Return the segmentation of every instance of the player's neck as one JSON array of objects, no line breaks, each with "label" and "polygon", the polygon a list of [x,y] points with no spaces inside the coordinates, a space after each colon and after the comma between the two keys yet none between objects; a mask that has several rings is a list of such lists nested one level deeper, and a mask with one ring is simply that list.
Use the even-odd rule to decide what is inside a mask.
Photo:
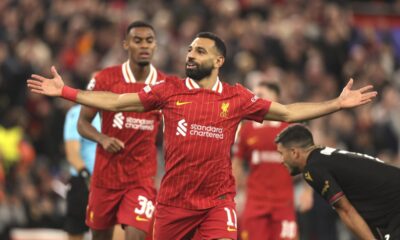
[{"label": "player's neck", "polygon": [[197,82],[201,88],[208,89],[210,89],[211,90],[217,81],[218,79],[218,74],[212,73],[208,77],[204,78]]},{"label": "player's neck", "polygon": [[144,66],[137,64],[132,61],[131,60],[129,66],[137,82],[145,82],[146,79],[150,71],[150,64],[144,65]]},{"label": "player's neck", "polygon": [[304,163],[303,170],[308,161],[310,155],[312,151],[313,151],[318,148],[319,148],[321,147],[317,145],[313,145],[304,150]]}]

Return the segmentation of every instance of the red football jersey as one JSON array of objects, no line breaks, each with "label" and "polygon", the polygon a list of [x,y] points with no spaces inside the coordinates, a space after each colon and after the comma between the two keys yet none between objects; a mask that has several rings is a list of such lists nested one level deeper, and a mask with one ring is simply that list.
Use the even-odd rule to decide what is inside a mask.
[{"label": "red football jersey", "polygon": [[[96,153],[96,157],[92,182],[95,186],[112,189],[119,189],[138,184],[153,184],[157,164],[155,140],[158,128],[161,119],[161,115],[159,111],[154,111],[146,113],[120,112],[101,111],[101,131],[106,135],[117,138],[124,142],[125,147],[122,151],[113,154],[106,151],[98,145]],[[94,91],[110,91],[116,93],[121,93],[138,92],[144,87],[149,84],[154,84],[159,80],[165,80],[165,75],[157,70],[152,66],[145,83],[137,82],[129,66],[129,62],[125,62],[124,64],[104,69],[95,76],[91,81],[89,85]]]},{"label": "red football jersey", "polygon": [[238,125],[242,119],[250,119],[258,121],[262,121],[269,109],[271,102],[260,99],[240,85],[231,86],[218,80],[211,90],[200,88],[196,82],[188,78],[184,80],[169,76],[166,81],[154,86],[147,86],[138,94],[146,110],[163,109],[165,129],[164,134],[166,172],[161,184],[158,197],[158,202],[172,206],[193,209],[204,209],[215,206],[225,201],[231,201],[235,195],[235,186],[231,167],[230,152]]},{"label": "red football jersey", "polygon": [[277,149],[274,140],[278,133],[288,126],[287,123],[272,121],[267,121],[262,124],[246,121],[242,126],[240,130],[234,152],[235,156],[241,159],[247,160],[249,164],[249,175],[247,181],[247,202],[256,204],[260,209],[262,205],[266,208],[285,205],[293,205],[293,186],[292,179],[287,169],[282,163],[282,158]]}]

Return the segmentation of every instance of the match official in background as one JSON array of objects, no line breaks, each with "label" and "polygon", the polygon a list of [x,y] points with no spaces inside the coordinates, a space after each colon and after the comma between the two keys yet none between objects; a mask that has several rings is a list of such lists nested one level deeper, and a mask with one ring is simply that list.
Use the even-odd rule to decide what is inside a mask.
[{"label": "match official in background", "polygon": [[385,164],[379,159],[363,154],[350,152],[333,148],[316,146],[313,141],[313,137],[310,131],[302,125],[294,125],[288,127],[279,134],[275,141],[277,143],[278,151],[282,154],[284,163],[293,176],[301,173],[309,185],[327,201],[332,205],[345,225],[360,239],[370,240],[371,239],[394,240],[400,239],[400,169]]},{"label": "match official in background", "polygon": [[[97,143],[84,138],[78,133],[77,126],[81,105],[75,105],[67,112],[64,127],[64,140],[66,157],[71,166],[71,177],[69,181],[69,188],[67,194],[67,212],[66,216],[65,229],[69,236],[69,240],[82,240],[84,233],[89,230],[85,223],[85,217],[88,200],[90,175],[93,171]],[[100,130],[100,119],[98,114],[91,123],[94,128]]]}]

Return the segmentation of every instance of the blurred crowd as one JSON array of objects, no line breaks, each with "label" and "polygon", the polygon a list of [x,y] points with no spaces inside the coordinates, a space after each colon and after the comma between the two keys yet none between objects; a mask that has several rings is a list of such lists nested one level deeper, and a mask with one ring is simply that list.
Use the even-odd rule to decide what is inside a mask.
[{"label": "blurred crowd", "polygon": [[[400,166],[400,29],[385,26],[373,27],[354,24],[354,11],[347,1],[299,0],[288,1],[280,0],[154,0],[150,1],[98,0],[1,0],[0,5],[0,238],[4,239],[10,227],[61,227],[65,208],[63,186],[68,176],[62,141],[62,129],[66,111],[72,106],[71,102],[32,94],[27,91],[25,82],[31,73],[50,75],[50,66],[55,65],[68,84],[81,89],[85,88],[93,72],[102,68],[123,62],[127,59],[122,46],[125,29],[129,23],[135,20],[146,20],[155,26],[158,44],[154,65],[165,72],[183,76],[187,47],[198,31],[213,31],[224,39],[228,48],[228,57],[220,75],[223,80],[230,83],[240,83],[251,88],[260,81],[278,82],[282,89],[282,103],[300,101],[319,101],[331,99],[338,95],[350,77],[355,78],[354,87],[371,84],[379,91],[378,99],[371,104],[349,111],[342,111],[330,116],[309,122],[318,143],[374,155],[391,164]],[[392,1],[393,11],[400,10],[400,1]]]}]

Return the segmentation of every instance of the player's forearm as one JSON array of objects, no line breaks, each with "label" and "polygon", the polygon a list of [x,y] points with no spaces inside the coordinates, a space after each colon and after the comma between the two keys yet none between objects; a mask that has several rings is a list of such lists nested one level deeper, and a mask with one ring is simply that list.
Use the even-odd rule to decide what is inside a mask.
[{"label": "player's forearm", "polygon": [[78,90],[67,87],[64,87],[67,91],[61,91],[63,92],[61,96],[66,99],[88,106],[103,110],[118,112],[122,111],[126,111],[143,112],[144,108],[141,102],[137,93],[116,94],[111,92],[97,91],[90,91]]},{"label": "player's forearm", "polygon": [[119,95],[114,93],[109,92],[97,91],[87,91],[79,90],[76,98],[76,102],[92,107],[99,109],[110,111],[119,111],[119,107],[120,107],[118,100],[119,99]]},{"label": "player's forearm", "polygon": [[65,149],[67,161],[71,164],[72,167],[78,171],[86,167],[84,162],[80,155],[79,151],[80,145],[79,141],[72,140],[74,141],[66,141],[65,144]]},{"label": "player's forearm", "polygon": [[358,239],[363,240],[371,240],[375,239],[375,238],[372,232],[364,220],[355,210],[352,210],[348,211],[338,211],[338,213],[341,219],[344,223],[355,235]]},{"label": "player's forearm", "polygon": [[308,120],[323,116],[340,110],[340,105],[337,99],[316,103],[297,103],[286,105],[287,114],[285,122],[296,122]]},{"label": "player's forearm", "polygon": [[97,130],[88,120],[82,119],[80,118],[78,121],[78,130],[79,134],[85,138],[86,138],[95,142],[100,143],[102,138],[104,138],[104,135]]}]

